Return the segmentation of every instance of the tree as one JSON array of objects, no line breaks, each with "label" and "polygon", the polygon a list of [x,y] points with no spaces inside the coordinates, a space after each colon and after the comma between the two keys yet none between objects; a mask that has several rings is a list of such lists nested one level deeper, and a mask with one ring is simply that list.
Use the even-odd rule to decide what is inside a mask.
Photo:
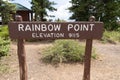
[{"label": "tree", "polygon": [[35,14],[35,20],[45,21],[45,17],[48,16],[47,11],[47,10],[51,11],[55,11],[56,9],[53,7],[51,6],[56,4],[53,2],[48,1],[50,0],[32,0],[31,5],[32,3],[32,9]]},{"label": "tree", "polygon": [[108,1],[103,0],[104,4],[104,13],[102,13],[101,22],[102,20],[105,24],[105,28],[108,30],[117,30],[120,26],[118,26],[118,24],[116,22],[118,17],[120,17],[120,0],[106,0]]},{"label": "tree", "polygon": [[72,0],[69,2],[73,5],[69,8],[70,12],[71,12],[73,13],[71,17],[69,18],[71,19],[75,19],[77,21],[84,21],[88,20],[89,16],[93,15],[95,16],[97,21],[103,21],[105,24],[105,29],[110,30],[114,30],[118,29],[119,26],[118,25],[116,22],[118,17],[120,17],[120,7],[119,9],[120,5],[120,0]]},{"label": "tree", "polygon": [[56,22],[67,22],[65,20],[61,19],[59,19],[59,18],[54,21]]},{"label": "tree", "polygon": [[2,15],[0,15],[2,18],[2,24],[7,24],[11,19],[12,21],[12,14],[16,12],[15,5],[14,5],[10,3],[6,0],[7,1],[0,0],[0,14]]}]

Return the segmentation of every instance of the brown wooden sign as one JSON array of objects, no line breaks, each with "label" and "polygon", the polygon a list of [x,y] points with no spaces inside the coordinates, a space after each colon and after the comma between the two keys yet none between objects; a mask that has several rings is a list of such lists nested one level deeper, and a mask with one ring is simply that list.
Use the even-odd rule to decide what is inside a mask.
[{"label": "brown wooden sign", "polygon": [[20,73],[20,80],[28,80],[27,71],[26,57],[24,43],[24,39],[33,39],[31,38],[40,39],[86,39],[85,55],[84,64],[84,69],[83,80],[90,80],[90,70],[91,60],[92,44],[92,40],[95,39],[101,39],[103,32],[103,23],[101,22],[95,22],[95,18],[96,17],[92,16],[89,18],[89,22],[22,22],[22,16],[18,16],[20,15],[16,16],[16,21],[18,22],[10,22],[9,24],[9,28],[10,38],[19,40],[18,41],[18,51],[17,49],[19,63]]},{"label": "brown wooden sign", "polygon": [[33,39],[31,38],[40,39],[100,39],[102,37],[103,31],[103,23],[101,22],[11,22],[9,23],[9,27],[10,37],[13,39]]}]

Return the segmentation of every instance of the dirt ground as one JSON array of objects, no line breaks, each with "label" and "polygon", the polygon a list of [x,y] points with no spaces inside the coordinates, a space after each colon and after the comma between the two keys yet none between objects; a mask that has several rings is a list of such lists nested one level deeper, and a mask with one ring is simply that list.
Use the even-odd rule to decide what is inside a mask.
[{"label": "dirt ground", "polygon": [[[56,67],[56,66],[50,64],[46,64],[41,61],[41,55],[40,51],[45,47],[51,45],[50,43],[46,43],[35,42],[31,43],[26,43],[25,47],[27,59],[28,73],[28,80],[82,80],[83,75],[83,71],[84,67],[83,64],[78,63],[72,64],[60,64],[60,65]],[[96,60],[92,60],[91,67],[91,80],[120,80],[120,44],[102,44],[98,42],[94,41],[93,46],[95,48],[96,48],[97,53],[99,56],[100,57]],[[11,45],[10,56],[6,57],[8,58],[3,59],[4,64],[6,64],[8,65],[10,69],[7,73],[1,74],[0,75],[0,80],[20,80],[19,77],[19,67],[17,55],[17,48],[16,43],[12,42]]]}]

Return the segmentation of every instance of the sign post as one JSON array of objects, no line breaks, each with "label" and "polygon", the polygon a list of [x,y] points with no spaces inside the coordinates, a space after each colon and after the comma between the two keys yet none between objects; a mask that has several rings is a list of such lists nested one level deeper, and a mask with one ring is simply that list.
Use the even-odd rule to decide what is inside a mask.
[{"label": "sign post", "polygon": [[[84,69],[83,80],[90,80],[90,70],[91,64],[91,60],[92,46],[92,39],[87,39],[86,41],[85,54],[84,65]],[[93,16],[92,15],[89,19],[90,22],[94,22],[95,21],[95,17]]]},{"label": "sign post", "polygon": [[92,40],[95,39],[101,39],[103,32],[103,22],[95,22],[95,18],[93,17],[94,16],[90,17],[89,21],[83,22],[84,21],[78,22],[22,22],[22,18],[19,16],[17,17],[16,18],[17,22],[10,22],[8,26],[9,26],[9,28],[10,38],[14,39],[18,39],[18,56],[19,60],[20,74],[20,80],[27,80],[27,73],[26,56],[24,46],[24,39],[40,39],[44,40],[55,39],[86,39],[85,57],[84,70],[83,80],[90,80],[90,68],[91,58],[92,44]]},{"label": "sign post", "polygon": [[[24,43],[24,39],[22,38],[23,39],[18,39],[18,44],[17,42],[18,49],[17,50],[19,63],[19,68],[20,76],[20,80],[28,80],[27,77],[27,70],[26,57]],[[17,17],[16,15],[16,21],[21,22],[22,21],[22,17],[18,15]]]}]

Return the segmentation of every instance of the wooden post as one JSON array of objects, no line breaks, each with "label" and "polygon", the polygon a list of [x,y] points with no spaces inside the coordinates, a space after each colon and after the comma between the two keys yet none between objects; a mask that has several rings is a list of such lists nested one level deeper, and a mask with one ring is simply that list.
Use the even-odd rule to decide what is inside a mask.
[{"label": "wooden post", "polygon": [[[17,47],[18,47],[17,51],[18,55],[19,65],[20,79],[21,80],[27,80],[27,71],[26,58],[25,50],[24,43],[24,39],[18,39]],[[16,16],[16,21],[22,21],[22,17],[19,15]]]},{"label": "wooden post", "polygon": [[[84,69],[83,80],[90,80],[90,70],[91,64],[91,60],[92,46],[92,39],[87,39],[86,41],[85,54],[84,65]],[[91,22],[95,21],[95,17],[93,16],[92,15],[89,19],[90,23]]]}]

